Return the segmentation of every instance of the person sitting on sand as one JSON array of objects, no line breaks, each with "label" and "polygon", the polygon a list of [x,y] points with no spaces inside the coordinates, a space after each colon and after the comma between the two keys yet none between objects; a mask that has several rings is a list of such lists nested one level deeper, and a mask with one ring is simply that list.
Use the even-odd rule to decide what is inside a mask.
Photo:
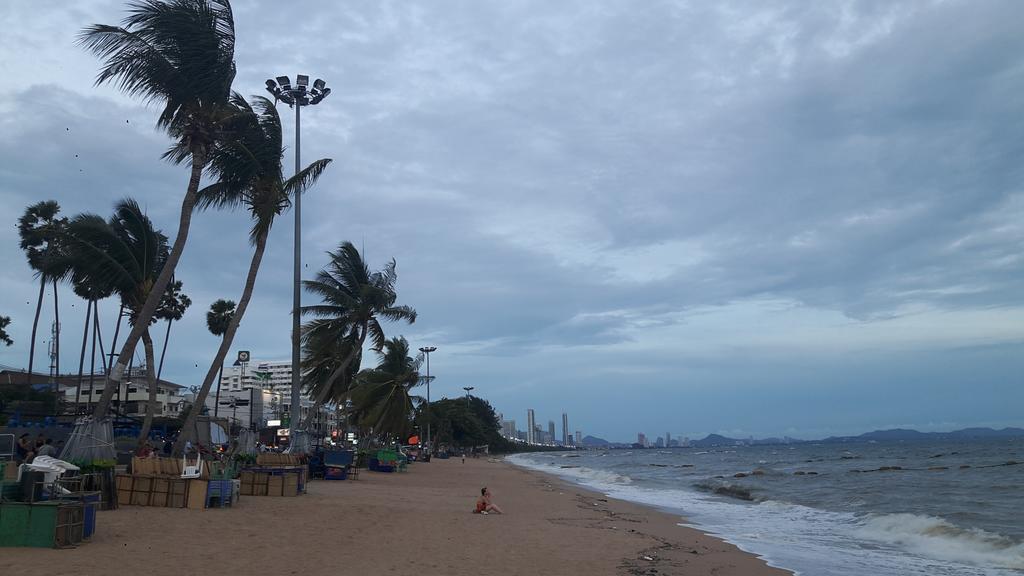
[{"label": "person sitting on sand", "polygon": [[487,487],[481,488],[481,495],[478,499],[473,513],[485,514],[494,513],[502,514],[504,512],[490,500],[492,496]]}]

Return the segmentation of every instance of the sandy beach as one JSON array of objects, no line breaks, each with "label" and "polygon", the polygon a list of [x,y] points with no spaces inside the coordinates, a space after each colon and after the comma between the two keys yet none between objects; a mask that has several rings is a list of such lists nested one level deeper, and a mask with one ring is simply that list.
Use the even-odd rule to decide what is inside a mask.
[{"label": "sandy beach", "polygon": [[[71,550],[3,549],[4,573],[34,576],[73,573],[87,576],[138,572],[150,576],[179,576],[183,574],[281,574],[572,575],[576,574],[761,576],[790,574],[717,539],[678,525],[677,517],[582,490],[551,477],[496,460],[436,460],[412,465],[406,474],[363,473],[358,481],[312,482],[306,495],[294,498],[244,497],[235,508],[197,511],[126,506],[116,511],[101,512],[93,541]],[[506,514],[484,516],[470,513],[477,493],[486,484]]]}]

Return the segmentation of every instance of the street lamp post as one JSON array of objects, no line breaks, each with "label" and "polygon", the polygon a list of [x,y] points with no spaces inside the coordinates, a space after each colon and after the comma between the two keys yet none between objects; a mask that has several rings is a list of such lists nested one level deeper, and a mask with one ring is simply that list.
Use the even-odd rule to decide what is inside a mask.
[{"label": "street lamp post", "polygon": [[435,351],[438,349],[433,346],[425,346],[418,349],[425,355],[426,359],[427,374],[426,378],[427,390],[427,406],[426,415],[427,419],[426,438],[426,445],[428,449],[428,454],[432,452],[431,435],[430,404],[430,383],[431,379],[430,372],[430,353]]},{"label": "street lamp post", "polygon": [[470,391],[472,391],[475,387],[471,386],[463,387],[463,388],[466,392],[467,405],[467,409],[469,408],[470,404]]},{"label": "street lamp post", "polygon": [[[301,194],[296,193],[294,200],[295,226],[294,235],[293,296],[291,401],[291,418],[295,422],[290,422],[289,426],[293,433],[299,424],[301,374],[300,331],[301,283]],[[309,89],[309,77],[305,75],[296,75],[296,85],[292,85],[288,76],[280,76],[266,81],[266,88],[275,98],[295,108],[295,165],[294,170],[296,174],[300,171],[301,117],[301,107],[308,105],[316,105],[331,93],[322,79],[316,79]]]}]

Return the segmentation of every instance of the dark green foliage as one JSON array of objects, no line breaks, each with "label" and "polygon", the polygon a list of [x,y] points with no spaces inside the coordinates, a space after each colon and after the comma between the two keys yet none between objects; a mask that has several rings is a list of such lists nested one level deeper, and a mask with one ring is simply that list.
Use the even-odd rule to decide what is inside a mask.
[{"label": "dark green foliage", "polygon": [[[514,450],[514,445],[500,435],[500,425],[493,407],[484,399],[470,395],[468,401],[466,397],[446,399],[430,403],[431,426],[436,445],[447,445],[457,447],[489,446],[491,452],[502,452]],[[426,426],[426,413],[421,408],[417,421],[422,431]]]},{"label": "dark green foliage", "polygon": [[9,346],[13,345],[13,341],[7,333],[6,328],[10,325],[11,321],[10,317],[4,316],[0,316],[0,341]]},{"label": "dark green foliage", "polygon": [[386,339],[379,319],[412,323],[416,320],[416,311],[408,306],[396,305],[396,264],[393,260],[379,272],[371,272],[354,245],[346,241],[341,244],[337,251],[329,252],[330,262],[314,279],[303,283],[306,290],[322,297],[322,304],[303,306],[302,313],[315,318],[303,325],[302,333],[304,378],[303,385],[319,402],[343,400],[348,394],[352,377],[359,369],[363,344],[368,338],[374,350],[383,350]]},{"label": "dark green foliage", "polygon": [[101,297],[112,292],[118,294],[133,323],[161,271],[168,256],[167,238],[156,229],[135,200],[126,198],[116,205],[114,215],[107,221],[95,214],[82,214],[73,218],[67,227],[65,259],[76,293],[85,296]]},{"label": "dark green foliage", "polygon": [[206,317],[208,329],[214,336],[221,336],[225,334],[235,312],[235,302],[230,300],[220,299],[212,303]]},{"label": "dark green foliage", "polygon": [[379,352],[380,360],[375,368],[361,371],[355,378],[355,383],[347,397],[351,400],[350,421],[359,428],[370,430],[379,437],[402,440],[412,432],[414,405],[423,400],[412,395],[411,390],[422,382],[419,372],[422,356],[413,357],[409,355],[409,344],[403,336],[386,340],[383,351]]}]

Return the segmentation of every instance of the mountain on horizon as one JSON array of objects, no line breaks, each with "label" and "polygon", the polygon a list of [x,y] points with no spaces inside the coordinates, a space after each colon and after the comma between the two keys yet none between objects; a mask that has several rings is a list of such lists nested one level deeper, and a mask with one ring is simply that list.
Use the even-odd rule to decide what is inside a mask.
[{"label": "mountain on horizon", "polygon": [[612,444],[605,439],[589,435],[587,435],[581,439],[582,446],[587,447],[606,447]]},{"label": "mountain on horizon", "polygon": [[690,446],[699,447],[784,444],[812,442],[833,443],[879,441],[913,441],[936,440],[961,440],[985,438],[1011,438],[1024,437],[1024,428],[1007,427],[999,430],[981,427],[973,427],[949,432],[921,432],[916,430],[899,428],[873,431],[854,436],[834,436],[819,440],[801,440],[789,438],[737,439],[715,434],[710,434],[704,438],[692,441]]}]

